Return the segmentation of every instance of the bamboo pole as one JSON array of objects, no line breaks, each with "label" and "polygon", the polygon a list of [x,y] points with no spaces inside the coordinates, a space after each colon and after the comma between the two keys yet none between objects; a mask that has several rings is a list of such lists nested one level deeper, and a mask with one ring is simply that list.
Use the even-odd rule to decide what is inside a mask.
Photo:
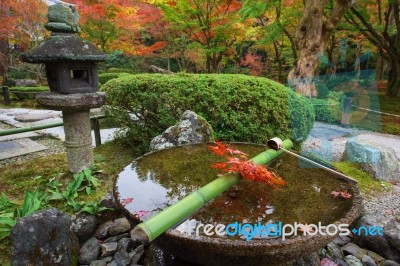
[{"label": "bamboo pole", "polygon": [[[167,230],[172,227],[178,224],[200,209],[202,207],[209,201],[213,199],[231,187],[239,182],[240,178],[239,174],[226,174],[209,183],[198,190],[193,192],[176,203],[160,212],[154,216],[139,224],[133,229],[133,233],[145,243],[151,242]],[[282,150],[268,149],[249,160],[257,164],[266,164],[285,152]],[[282,147],[285,149],[290,149],[294,144],[288,139],[282,142]]]}]

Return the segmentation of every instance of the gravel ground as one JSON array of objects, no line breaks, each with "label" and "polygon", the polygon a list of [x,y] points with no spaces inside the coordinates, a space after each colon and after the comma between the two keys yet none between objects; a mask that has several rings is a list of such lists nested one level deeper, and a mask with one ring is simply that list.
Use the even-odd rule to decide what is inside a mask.
[{"label": "gravel ground", "polygon": [[376,212],[384,214],[388,216],[396,216],[400,215],[400,186],[398,185],[394,185],[392,191],[376,198],[366,199],[364,199],[364,209],[366,213],[371,213]]},{"label": "gravel ground", "polygon": [[15,157],[3,160],[0,161],[0,168],[12,164],[16,163],[20,163],[31,160],[37,158],[53,154],[63,153],[65,152],[65,148],[62,141],[54,138],[46,137],[39,137],[32,140],[49,148],[46,150],[41,151]]}]

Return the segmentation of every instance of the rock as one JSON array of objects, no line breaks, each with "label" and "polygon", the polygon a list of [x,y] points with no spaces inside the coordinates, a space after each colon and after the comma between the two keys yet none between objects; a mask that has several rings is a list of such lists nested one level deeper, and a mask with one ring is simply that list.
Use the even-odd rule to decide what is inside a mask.
[{"label": "rock", "polygon": [[340,247],[344,246],[345,245],[350,242],[351,242],[351,238],[347,236],[339,236],[337,237],[333,240],[333,242],[334,244]]},{"label": "rock", "polygon": [[323,266],[337,266],[337,263],[336,263],[331,260],[327,258],[325,258],[321,260],[320,265]]},{"label": "rock", "polygon": [[113,223],[108,230],[109,235],[112,236],[119,235],[128,232],[131,228],[131,226],[129,222],[126,218],[121,218],[114,220]]},{"label": "rock", "polygon": [[390,260],[387,260],[383,261],[383,262],[378,265],[380,266],[400,266],[400,264],[395,262],[395,261]]},{"label": "rock", "polygon": [[38,86],[37,82],[35,81],[37,80],[27,79],[15,79],[15,86],[18,87],[34,87]]},{"label": "rock", "polygon": [[372,251],[368,251],[367,254],[370,257],[375,261],[378,263],[379,263],[385,260],[384,258]]},{"label": "rock", "polygon": [[144,252],[144,246],[142,245],[136,248],[136,249],[129,253],[130,261],[131,264],[135,264],[139,261],[142,256]]},{"label": "rock", "polygon": [[336,262],[338,266],[348,266],[348,264],[342,259],[336,259],[335,262]]},{"label": "rock", "polygon": [[115,262],[120,266],[125,266],[130,264],[130,259],[129,254],[125,251],[119,251],[115,253],[114,258]]},{"label": "rock", "polygon": [[80,254],[78,258],[78,262],[81,264],[89,264],[93,261],[97,260],[99,256],[100,252],[100,245],[95,237],[91,237],[83,244],[80,250]]},{"label": "rock", "polygon": [[130,234],[132,242],[133,248],[135,248],[143,244],[143,239],[138,236],[138,235],[133,233],[133,230],[131,230]]},{"label": "rock", "polygon": [[105,239],[103,243],[113,242],[117,242],[121,239],[125,238],[129,238],[129,234],[127,233],[123,233],[125,234],[117,235],[107,238],[106,241]]},{"label": "rock", "polygon": [[112,192],[110,190],[100,201],[100,206],[102,207],[111,208],[109,209],[119,210],[120,208],[116,202]]},{"label": "rock", "polygon": [[75,216],[75,215],[71,217],[72,222],[71,229],[75,234],[78,238],[82,242],[88,239],[93,233],[97,225],[97,220],[96,216],[87,214],[86,213],[82,213]]},{"label": "rock", "polygon": [[363,266],[362,262],[357,258],[355,256],[349,255],[345,257],[345,262],[350,266]]},{"label": "rock", "polygon": [[331,256],[332,258],[337,259],[342,259],[344,255],[343,256],[343,251],[336,245],[333,243],[329,243],[327,246],[327,250]]},{"label": "rock", "polygon": [[71,260],[73,253],[77,253],[79,248],[74,241],[76,238],[70,230],[71,221],[69,215],[55,208],[48,209],[36,212],[31,215],[21,218],[14,227],[11,234],[12,248],[12,265],[69,265],[73,264]]},{"label": "rock", "polygon": [[106,265],[108,266],[122,266],[120,265],[114,260],[112,261],[111,262]]},{"label": "rock", "polygon": [[364,266],[375,266],[377,265],[375,261],[369,256],[368,255],[364,255],[362,258],[362,260],[361,260]]},{"label": "rock", "polygon": [[129,238],[122,238],[118,243],[118,248],[117,246],[118,251],[123,250],[129,252],[131,251],[132,247],[132,240]]},{"label": "rock", "polygon": [[112,256],[117,250],[118,243],[116,242],[108,242],[110,243],[105,243],[101,244],[101,256],[102,258],[110,256]]},{"label": "rock", "polygon": [[356,245],[352,243],[349,243],[342,247],[341,248],[342,250],[345,255],[350,255],[354,256],[359,259],[362,259],[363,256],[367,255],[367,250],[365,250]]},{"label": "rock", "polygon": [[346,146],[346,152],[347,160],[358,163],[360,163],[363,169],[378,179],[387,181],[396,180],[400,181],[400,169],[398,159],[396,154],[394,150],[388,147],[383,146],[377,143],[372,140],[362,139],[358,139],[357,137],[353,137],[348,139]]},{"label": "rock", "polygon": [[24,114],[15,116],[15,120],[22,122],[34,122],[47,119],[54,118],[55,116],[54,114],[48,113],[42,113],[40,114]]},{"label": "rock", "polygon": [[326,258],[327,254],[327,253],[326,249],[320,248],[322,249],[317,250],[317,254],[319,255],[320,259]]},{"label": "rock", "polygon": [[190,144],[213,142],[213,131],[211,125],[203,118],[199,116],[195,113],[191,111],[187,110],[182,115],[179,122],[176,125],[169,128],[163,133],[152,140],[150,144],[150,150],[153,151],[161,150],[167,148],[181,145]]},{"label": "rock", "polygon": [[101,259],[107,263],[111,263],[109,262],[113,261],[114,257],[113,259],[113,256],[111,256],[107,257]]},{"label": "rock", "polygon": [[90,266],[107,266],[107,263],[105,261],[101,260],[94,260],[96,261],[92,261],[90,264]]},{"label": "rock", "polygon": [[113,223],[112,221],[107,221],[107,222],[100,224],[95,231],[94,236],[99,239],[103,239],[107,238],[109,234],[108,231],[110,227]]},{"label": "rock", "polygon": [[354,234],[354,239],[358,244],[359,246],[371,251],[375,252],[381,256],[387,259],[395,261],[400,261],[400,255],[398,243],[400,237],[399,230],[399,225],[394,219],[378,213],[372,213],[364,216],[359,219],[356,224],[355,228],[366,227],[364,228],[369,228],[372,226],[379,226],[383,228],[383,235],[365,235],[365,233],[358,234]]},{"label": "rock", "polygon": [[385,227],[384,230],[384,234],[385,238],[390,246],[396,251],[400,254],[400,223],[395,220],[391,220]]}]

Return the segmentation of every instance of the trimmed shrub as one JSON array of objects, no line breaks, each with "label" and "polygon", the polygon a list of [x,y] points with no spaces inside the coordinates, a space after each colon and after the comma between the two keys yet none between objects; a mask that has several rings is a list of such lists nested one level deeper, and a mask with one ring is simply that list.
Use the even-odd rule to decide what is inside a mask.
[{"label": "trimmed shrub", "polygon": [[107,68],[107,73],[131,73],[133,72],[129,69],[121,68],[109,68],[108,70]]},{"label": "trimmed shrub", "polygon": [[317,121],[324,122],[332,124],[340,123],[343,109],[344,94],[341,92],[330,92],[328,95],[328,99],[310,99],[314,107],[315,113],[315,120]]},{"label": "trimmed shrub", "polygon": [[49,91],[49,87],[45,86],[40,86],[36,87],[13,87],[9,89],[10,93],[13,93],[17,98],[21,100],[28,99],[35,99],[35,96],[40,93]]},{"label": "trimmed shrub", "polygon": [[217,74],[205,75],[185,74],[171,75],[149,74],[140,74],[113,79],[103,85],[102,90],[107,92],[107,101],[110,106],[109,115],[120,124],[128,127],[128,139],[133,144],[141,143],[147,145],[153,137],[161,133],[170,126],[175,124],[184,110],[192,110],[207,119],[214,129],[216,138],[226,141],[242,141],[258,143],[263,143],[271,137],[290,138],[297,142],[304,140],[311,129],[314,122],[314,110],[309,100],[278,83],[267,79],[241,75],[225,75]]},{"label": "trimmed shrub", "polygon": [[110,80],[125,76],[130,75],[130,73],[101,73],[103,74],[99,74],[99,83],[102,85],[106,83]]}]

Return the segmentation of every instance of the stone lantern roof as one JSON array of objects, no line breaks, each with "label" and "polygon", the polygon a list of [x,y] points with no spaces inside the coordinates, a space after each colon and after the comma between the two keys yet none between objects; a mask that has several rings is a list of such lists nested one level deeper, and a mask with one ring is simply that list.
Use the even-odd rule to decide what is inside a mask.
[{"label": "stone lantern roof", "polygon": [[46,40],[38,46],[24,53],[20,56],[21,60],[30,63],[69,62],[100,62],[106,60],[106,54],[101,52],[92,44],[81,39],[74,34],[80,31],[78,25],[79,15],[75,7],[71,4],[59,4],[49,6],[48,11],[48,22],[44,27],[52,32],[51,38]]},{"label": "stone lantern roof", "polygon": [[20,56],[21,60],[30,63],[64,62],[98,62],[105,61],[107,55],[98,51],[98,49],[92,44],[83,40],[72,34],[59,33],[53,34],[51,38],[46,40],[38,46],[24,53]]}]

